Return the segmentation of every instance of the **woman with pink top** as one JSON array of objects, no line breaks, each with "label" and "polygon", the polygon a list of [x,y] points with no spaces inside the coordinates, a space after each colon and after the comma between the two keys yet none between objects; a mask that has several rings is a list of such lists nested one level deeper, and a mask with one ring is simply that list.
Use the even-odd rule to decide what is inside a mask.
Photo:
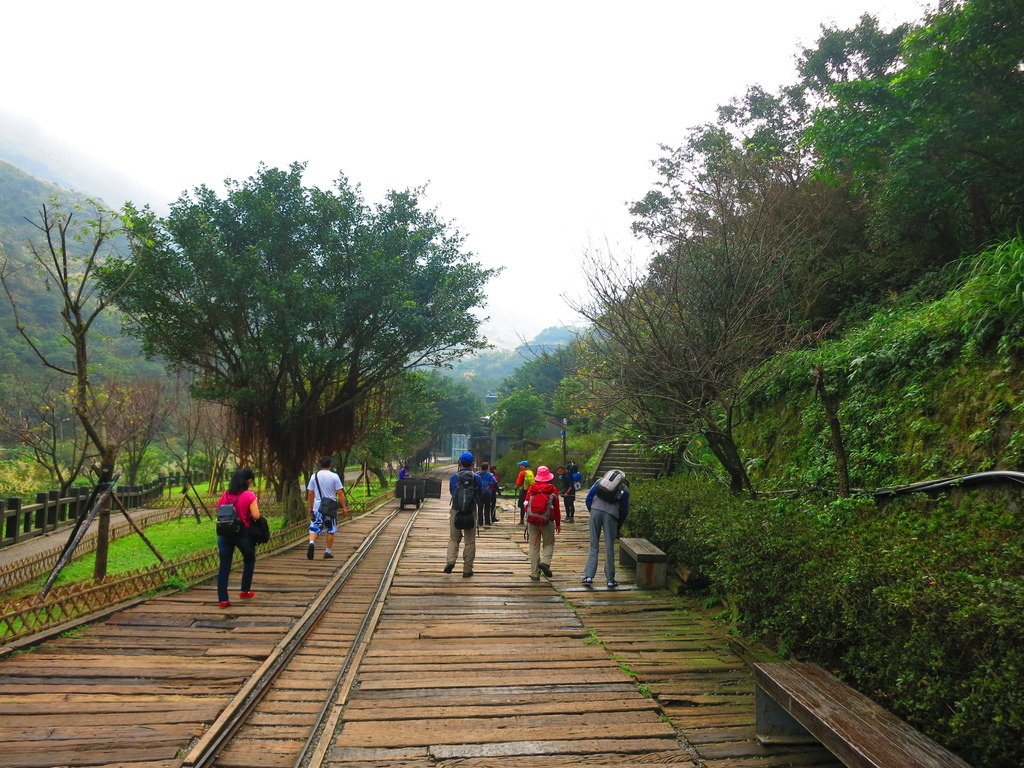
[{"label": "woman with pink top", "polygon": [[250,469],[245,468],[234,471],[228,489],[220,498],[218,505],[234,504],[242,528],[237,534],[226,536],[218,535],[218,549],[220,560],[217,583],[219,607],[226,608],[231,605],[228,596],[228,579],[233,559],[234,549],[238,548],[242,555],[243,566],[239,597],[245,599],[254,597],[255,593],[251,589],[255,563],[255,544],[249,534],[253,521],[260,518],[257,495],[249,489],[255,478],[254,472]]}]

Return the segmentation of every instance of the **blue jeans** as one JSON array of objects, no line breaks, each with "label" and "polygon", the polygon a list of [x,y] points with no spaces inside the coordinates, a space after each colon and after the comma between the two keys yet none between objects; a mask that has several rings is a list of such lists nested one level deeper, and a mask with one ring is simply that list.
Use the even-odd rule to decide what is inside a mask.
[{"label": "blue jeans", "polygon": [[250,592],[255,563],[255,546],[251,539],[247,530],[243,530],[239,535],[231,537],[218,536],[218,549],[220,561],[217,581],[218,601],[223,602],[228,601],[228,579],[233,559],[234,549],[238,547],[243,559],[243,565],[240,592]]},{"label": "blue jeans", "polygon": [[616,517],[602,510],[592,509],[590,513],[589,529],[590,533],[590,547],[583,576],[592,579],[596,576],[600,537],[603,530],[605,541],[605,572],[606,580],[611,581],[615,578],[614,544],[618,529],[618,521]]}]

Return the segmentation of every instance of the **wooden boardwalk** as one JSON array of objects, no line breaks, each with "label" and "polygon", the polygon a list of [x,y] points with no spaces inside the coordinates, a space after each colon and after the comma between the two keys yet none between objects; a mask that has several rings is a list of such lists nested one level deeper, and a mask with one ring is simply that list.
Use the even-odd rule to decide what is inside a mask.
[{"label": "wooden boardwalk", "polygon": [[[412,528],[386,602],[360,660],[334,733],[327,736],[326,764],[348,768],[379,766],[502,766],[655,765],[727,768],[836,765],[821,749],[766,750],[753,739],[753,687],[745,666],[730,650],[724,630],[691,599],[631,589],[629,572],[620,573],[621,590],[587,589],[579,583],[586,546],[585,512],[557,538],[552,579],[531,583],[522,533],[507,510],[498,525],[480,533],[474,577],[442,573],[447,535],[446,502],[426,502]],[[270,653],[383,512],[342,527],[333,561],[305,559],[304,546],[258,562],[254,582],[257,598],[218,609],[213,584],[153,600],[0,663],[0,740],[4,767],[114,765],[151,768],[178,767],[191,746]],[[258,709],[217,760],[224,766],[291,766],[325,700],[327,686],[350,642],[352,626],[363,618],[382,565],[370,555],[345,585],[336,613],[324,619],[315,640],[295,657]]]}]

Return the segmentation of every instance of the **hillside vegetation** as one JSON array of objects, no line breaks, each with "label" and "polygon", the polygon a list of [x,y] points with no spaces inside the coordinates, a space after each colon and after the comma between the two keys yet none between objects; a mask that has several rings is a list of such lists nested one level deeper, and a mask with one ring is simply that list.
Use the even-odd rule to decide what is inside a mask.
[{"label": "hillside vegetation", "polygon": [[873,488],[986,469],[1020,467],[1024,442],[1022,379],[1024,360],[1024,242],[1018,238],[960,265],[961,282],[940,299],[888,306],[837,339],[768,361],[771,374],[750,402],[739,433],[759,488],[800,488],[808,491],[795,499],[732,497],[710,474],[681,475],[659,483],[637,483],[631,530],[666,547],[675,559],[707,577],[741,631],[787,654],[824,663],[975,765],[1016,766],[1024,762],[1024,542],[1020,491],[971,491],[931,498],[920,495],[880,504],[867,495],[841,499],[828,493],[836,484],[835,463],[824,412],[811,383],[811,368],[822,364],[835,388],[854,487]]}]

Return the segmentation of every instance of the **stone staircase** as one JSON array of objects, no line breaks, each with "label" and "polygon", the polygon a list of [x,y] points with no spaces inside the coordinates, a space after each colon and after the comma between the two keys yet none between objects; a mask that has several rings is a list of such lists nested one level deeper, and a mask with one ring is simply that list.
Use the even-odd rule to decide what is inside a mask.
[{"label": "stone staircase", "polygon": [[598,465],[595,475],[590,481],[591,483],[611,469],[619,469],[623,471],[628,479],[651,478],[667,474],[670,470],[670,463],[668,459],[662,458],[647,458],[636,451],[633,443],[622,441],[610,441],[606,446]]}]

